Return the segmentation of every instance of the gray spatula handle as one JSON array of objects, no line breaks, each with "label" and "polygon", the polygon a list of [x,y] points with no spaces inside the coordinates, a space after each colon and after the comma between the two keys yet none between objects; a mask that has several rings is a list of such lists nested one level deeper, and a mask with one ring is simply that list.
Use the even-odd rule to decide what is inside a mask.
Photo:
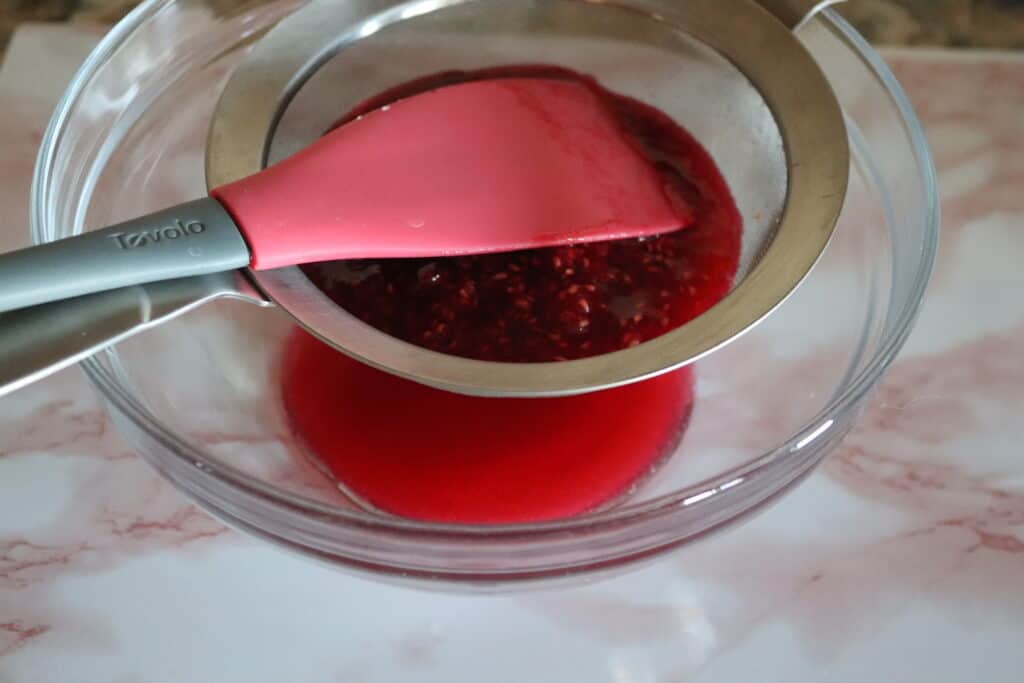
[{"label": "gray spatula handle", "polygon": [[0,255],[0,312],[12,310],[122,287],[232,270],[247,266],[250,260],[248,247],[230,216],[215,199],[205,198],[183,204],[117,225],[63,240]]}]

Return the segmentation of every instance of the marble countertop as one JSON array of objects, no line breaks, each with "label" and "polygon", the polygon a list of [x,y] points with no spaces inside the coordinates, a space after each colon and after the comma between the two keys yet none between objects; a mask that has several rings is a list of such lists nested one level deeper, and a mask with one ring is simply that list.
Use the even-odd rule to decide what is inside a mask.
[{"label": "marble countertop", "polygon": [[[791,494],[754,521],[625,576],[580,588],[498,597],[451,596],[400,589],[342,575],[227,529],[191,505],[131,452],[111,429],[90,387],[74,368],[0,401],[0,683],[179,683],[190,681],[369,683],[380,681],[578,681],[615,683],[889,681],[1016,683],[1021,680],[1020,650],[1024,647],[1024,363],[1021,359],[1024,232],[1024,54],[898,50],[885,53],[922,117],[939,168],[944,220],[938,269],[919,326],[857,428],[829,461]],[[26,243],[28,182],[43,128],[62,88],[99,35],[79,26],[30,26],[20,29],[0,73],[2,200],[1,251]]]}]

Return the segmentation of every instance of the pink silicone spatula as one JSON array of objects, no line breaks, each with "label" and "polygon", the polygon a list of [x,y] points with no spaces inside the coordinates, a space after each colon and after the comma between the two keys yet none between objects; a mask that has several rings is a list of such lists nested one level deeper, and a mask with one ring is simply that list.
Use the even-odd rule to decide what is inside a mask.
[{"label": "pink silicone spatula", "polygon": [[259,270],[334,259],[435,256],[506,251],[543,246],[651,235],[687,226],[693,217],[621,128],[602,100],[585,86],[573,82],[541,79],[497,79],[450,86],[395,102],[339,127],[302,151],[250,177],[214,190],[210,197],[69,239],[0,256],[0,312],[117,287],[247,267]]}]

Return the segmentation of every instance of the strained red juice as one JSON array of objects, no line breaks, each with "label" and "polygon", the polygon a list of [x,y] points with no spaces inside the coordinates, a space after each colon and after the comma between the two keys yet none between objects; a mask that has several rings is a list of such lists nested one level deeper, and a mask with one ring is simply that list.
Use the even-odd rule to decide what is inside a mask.
[{"label": "strained red juice", "polygon": [[[294,428],[315,459],[356,499],[379,510],[413,519],[465,523],[496,523],[538,521],[574,515],[598,508],[627,492],[676,447],[691,415],[694,376],[689,368],[624,387],[574,397],[533,399],[467,397],[433,389],[374,370],[335,351],[298,329],[289,337],[282,365],[283,399]],[[310,279],[341,306],[369,324],[393,336],[439,352],[491,361],[538,362],[582,358],[633,346],[678,327],[710,308],[729,291],[739,261],[742,221],[724,179],[700,143],[667,116],[649,105],[608,91],[589,78],[557,67],[508,67],[478,72],[445,73],[402,86],[369,101],[340,121],[424,90],[476,78],[525,77],[572,78],[589,84],[616,113],[621,125],[656,165],[697,219],[690,227],[656,237],[454,258],[339,261],[303,267]]]}]

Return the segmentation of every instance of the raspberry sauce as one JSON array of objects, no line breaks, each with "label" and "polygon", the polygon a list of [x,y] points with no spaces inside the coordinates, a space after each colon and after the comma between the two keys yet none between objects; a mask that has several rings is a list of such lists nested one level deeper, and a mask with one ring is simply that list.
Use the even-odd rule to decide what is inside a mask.
[{"label": "raspberry sauce", "polygon": [[[633,385],[576,397],[541,399],[494,399],[467,397],[425,387],[363,366],[297,329],[287,343],[282,366],[284,403],[294,427],[316,459],[352,497],[379,510],[413,519],[466,523],[528,522],[570,516],[598,508],[624,494],[676,448],[691,412],[693,376],[689,368]],[[742,222],[724,179],[699,143],[665,114],[643,103],[608,91],[589,78],[557,67],[509,67],[472,73],[445,73],[396,88],[360,106],[339,122],[421,91],[471,79],[516,76],[576,79],[588,84],[614,110],[622,126],[653,161],[696,218],[692,226],[656,237],[470,257],[330,262],[303,267],[310,279],[337,303],[371,325],[398,338],[442,353],[502,362],[542,362],[588,357],[636,345],[684,324],[712,306],[729,291],[738,264]]]}]

